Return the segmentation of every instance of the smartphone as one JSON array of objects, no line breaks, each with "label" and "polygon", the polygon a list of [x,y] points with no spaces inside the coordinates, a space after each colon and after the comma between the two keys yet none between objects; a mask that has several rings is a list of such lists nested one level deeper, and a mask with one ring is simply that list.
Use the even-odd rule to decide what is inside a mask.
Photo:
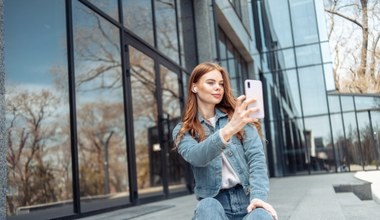
[{"label": "smartphone", "polygon": [[250,115],[250,117],[255,118],[264,118],[265,115],[264,112],[263,96],[262,85],[261,81],[257,80],[254,80],[248,79],[246,80],[245,81],[245,94],[247,98],[255,98],[256,100],[257,101],[250,105],[249,104],[248,108],[257,107],[259,108],[259,111],[254,113]]}]

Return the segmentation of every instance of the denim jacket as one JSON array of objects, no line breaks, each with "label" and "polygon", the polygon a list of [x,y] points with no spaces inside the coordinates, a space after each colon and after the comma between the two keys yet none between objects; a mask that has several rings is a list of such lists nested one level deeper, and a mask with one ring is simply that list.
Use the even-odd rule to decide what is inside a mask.
[{"label": "denim jacket", "polygon": [[[224,152],[229,162],[239,178],[246,194],[250,196],[250,200],[257,198],[266,201],[269,188],[269,182],[266,161],[262,143],[255,126],[249,124],[244,127],[244,137],[241,142],[235,134],[226,145],[222,140],[219,134],[219,130],[227,124],[228,120],[227,114],[216,108],[216,121],[215,128],[211,125],[198,113],[198,118],[205,132],[206,139],[200,142],[191,136],[189,132],[185,133],[179,143],[177,143],[179,154],[191,165],[195,181],[195,186],[194,191],[198,199],[216,196],[221,188],[222,176],[222,158],[221,153]],[[173,130],[174,141],[182,125],[180,122]]]}]

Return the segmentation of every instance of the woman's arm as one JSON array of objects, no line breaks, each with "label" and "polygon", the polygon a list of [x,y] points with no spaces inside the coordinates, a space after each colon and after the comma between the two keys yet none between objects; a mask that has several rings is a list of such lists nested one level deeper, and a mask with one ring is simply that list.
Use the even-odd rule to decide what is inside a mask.
[{"label": "woman's arm", "polygon": [[269,189],[269,180],[266,161],[265,155],[262,142],[257,132],[257,129],[252,125],[250,124],[245,127],[244,132],[243,147],[245,152],[245,156],[247,161],[249,174],[250,192],[250,200],[256,199],[260,199],[266,202]]},{"label": "woman's arm", "polygon": [[[215,132],[206,138],[206,139],[198,143],[198,141],[192,137],[189,133],[184,134],[183,138],[177,143],[178,149],[179,154],[188,162],[192,165],[198,167],[203,167],[208,165],[208,163],[218,156],[226,147],[226,145],[221,138],[218,131]],[[180,122],[173,130],[173,138],[175,142],[178,133],[182,125]]]}]

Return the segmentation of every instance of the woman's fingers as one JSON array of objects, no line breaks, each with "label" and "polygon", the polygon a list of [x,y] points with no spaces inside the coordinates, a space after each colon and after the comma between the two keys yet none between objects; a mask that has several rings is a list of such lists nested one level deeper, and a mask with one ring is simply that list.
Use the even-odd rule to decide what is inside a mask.
[{"label": "woman's fingers", "polygon": [[237,101],[236,104],[236,108],[238,108],[243,104],[241,103],[245,100],[245,96],[243,95],[242,95],[238,97],[236,101]]},{"label": "woman's fingers", "polygon": [[250,212],[254,210],[256,208],[262,208],[268,211],[272,216],[275,220],[279,219],[278,218],[277,214],[274,208],[270,204],[258,199],[254,199],[254,201],[253,199],[248,207],[247,206],[247,211]]}]

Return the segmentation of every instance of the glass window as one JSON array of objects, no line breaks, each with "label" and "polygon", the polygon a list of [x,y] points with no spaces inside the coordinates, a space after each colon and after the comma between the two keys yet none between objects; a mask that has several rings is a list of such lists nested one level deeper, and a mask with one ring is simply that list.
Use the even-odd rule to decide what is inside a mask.
[{"label": "glass window", "polygon": [[[300,45],[305,44],[314,43],[319,41],[318,36],[318,32],[316,20],[314,4],[314,0],[290,0],[291,17],[292,23],[293,33],[295,45]],[[279,33],[289,32],[287,30]]]},{"label": "glass window", "polygon": [[340,101],[340,96],[331,95],[329,96],[328,96],[330,112],[333,113],[341,112]]},{"label": "glass window", "polygon": [[379,103],[376,102],[380,99],[377,97],[370,97],[354,96],[355,106],[356,104],[356,109],[357,111],[364,110],[368,110],[373,108],[377,108],[380,107]]},{"label": "glass window", "polygon": [[335,171],[335,160],[332,142],[331,141],[331,134],[329,118],[326,116],[322,116],[320,117],[311,117],[305,118],[305,132],[304,132],[309,155],[310,157],[310,170],[313,172],[326,172]]},{"label": "glass window", "polygon": [[176,21],[176,11],[174,0],[155,0],[155,19],[157,47],[161,52],[173,60],[174,62],[179,63],[178,39]]},{"label": "glass window", "polygon": [[377,160],[376,164],[379,165],[380,165],[380,111],[376,110],[378,111],[371,111],[371,118],[373,130],[374,146],[376,150],[376,156]]},{"label": "glass window", "polygon": [[300,91],[302,99],[303,112],[305,116],[306,115],[326,114],[327,113],[326,90],[325,92],[323,73],[322,66],[314,66],[312,67],[308,67],[299,69]]},{"label": "glass window", "polygon": [[360,148],[363,160],[365,170],[374,170],[376,169],[376,165],[377,155],[375,144],[373,138],[373,127],[371,127],[371,125],[369,121],[369,113],[367,112],[362,112],[357,114],[358,119],[358,123],[360,134],[360,144],[361,142]]},{"label": "glass window", "polygon": [[181,55],[182,66],[189,71],[191,71],[193,67],[197,66],[197,61],[195,35],[195,31],[193,5],[193,0],[182,0],[177,2],[177,11],[178,17],[179,35],[181,52],[180,57]]},{"label": "glass window", "polygon": [[127,28],[147,42],[153,46],[154,46],[153,25],[153,17],[151,0],[122,0],[123,10],[123,16],[124,24]]},{"label": "glass window", "polygon": [[[76,96],[76,108],[78,139],[78,149],[80,180],[81,207],[83,211],[89,211],[99,209],[96,204],[101,204],[102,208],[110,207],[117,204],[110,202],[109,198],[115,196],[125,198],[129,190],[128,171],[127,166],[125,126],[122,80],[120,44],[120,34],[119,29],[80,3],[74,2],[73,7],[75,74]],[[120,204],[127,203],[129,199],[119,200]]]},{"label": "glass window", "polygon": [[329,42],[328,41],[326,42],[321,42],[321,47],[322,55],[323,63],[327,63],[332,62],[331,58],[331,54]]},{"label": "glass window", "polygon": [[288,1],[265,1],[265,3],[269,6],[270,14],[273,26],[274,26],[275,33],[281,33],[281,37],[278,37],[279,44],[281,48],[291,47],[293,46],[293,42],[291,30],[291,24],[289,14],[289,8]]},{"label": "glass window", "polygon": [[354,101],[353,96],[341,96],[342,107],[342,111],[354,111],[355,109],[354,105]]},{"label": "glass window", "polygon": [[163,147],[160,144],[158,128],[158,110],[156,92],[156,74],[154,70],[155,63],[150,57],[133,47],[129,45],[129,53],[131,68],[131,78],[133,113],[133,120],[136,164],[138,189],[140,197],[148,197],[154,195],[163,195],[162,168],[156,169],[161,163],[162,153],[152,154],[150,153],[161,151]]},{"label": "glass window", "polygon": [[324,69],[325,78],[326,86],[326,90],[329,91],[336,91],[335,82],[333,72],[333,67],[331,63],[328,63],[323,65]]},{"label": "glass window", "polygon": [[[1,166],[7,166],[8,189],[6,201],[7,213],[8,218],[17,215],[21,216],[26,213],[33,214],[43,213],[44,218],[52,217],[52,213],[56,213],[57,206],[65,206],[66,215],[73,214],[72,205],[72,181],[70,115],[68,89],[68,83],[65,6],[64,1],[52,1],[48,0],[28,1],[13,0],[4,2],[4,55],[6,84],[5,85],[5,123],[4,127],[6,134],[7,163]],[[23,219],[30,219],[30,217],[19,217]]]},{"label": "glass window", "polygon": [[292,114],[296,117],[300,117],[302,112],[301,111],[301,106],[299,90],[297,75],[297,74],[296,70],[288,70],[283,72],[285,73],[284,79],[284,83],[285,89],[288,95],[288,104],[291,110],[293,110]]},{"label": "glass window", "polygon": [[89,1],[101,10],[112,17],[114,19],[117,21],[119,20],[118,11],[118,5],[117,0],[110,0],[106,1],[102,0],[89,0]]},{"label": "glass window", "polygon": [[333,140],[334,142],[329,144],[334,144],[335,159],[337,166],[337,172],[348,172],[349,170],[349,166],[350,162],[348,156],[348,151],[345,137],[345,133],[342,120],[342,115],[338,113],[339,114],[331,114],[330,116],[332,129],[333,131]]},{"label": "glass window", "polygon": [[348,112],[350,113],[345,113],[343,114],[344,120],[344,127],[346,135],[346,139],[345,146],[344,146],[347,150],[347,158],[350,164],[350,171],[355,171],[362,170],[362,159],[360,147],[359,143],[357,126],[355,113],[353,112]]},{"label": "glass window", "polygon": [[[185,172],[186,168],[186,164],[182,157],[177,152],[172,150],[174,146],[171,135],[173,129],[180,120],[181,114],[180,100],[179,89],[179,82],[178,75],[170,70],[163,66],[160,66],[160,79],[162,91],[162,102],[164,122],[164,142],[168,145],[167,149],[168,151],[168,164],[167,162],[168,176],[169,188],[170,192],[178,191],[179,188],[186,188],[186,176]],[[152,169],[157,169],[160,167],[154,167],[153,165]],[[153,154],[158,152],[152,151]]]},{"label": "glass window", "polygon": [[320,64],[322,63],[321,58],[319,44],[315,44],[313,45],[304,46],[300,47],[296,47],[296,53],[297,63],[298,67],[306,66],[307,65]]},{"label": "glass window", "polygon": [[318,27],[319,33],[320,41],[327,41],[328,39],[326,23],[325,19],[326,15],[326,14],[324,10],[324,6],[323,1],[314,1],[316,10],[316,15],[318,23]]},{"label": "glass window", "polygon": [[278,56],[282,59],[279,60],[283,60],[282,65],[280,67],[281,69],[285,69],[294,68],[295,66],[295,58],[294,49],[292,48],[290,49],[280,50],[279,53],[280,55]]},{"label": "glass window", "polygon": [[220,65],[226,68],[228,68],[227,59],[227,50],[226,41],[226,37],[224,33],[219,27],[219,47],[220,61]]}]

